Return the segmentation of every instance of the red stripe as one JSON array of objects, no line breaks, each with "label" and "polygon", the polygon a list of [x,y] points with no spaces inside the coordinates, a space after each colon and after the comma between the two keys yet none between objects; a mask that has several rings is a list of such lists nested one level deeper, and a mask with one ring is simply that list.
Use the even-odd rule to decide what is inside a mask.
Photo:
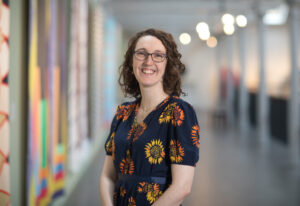
[{"label": "red stripe", "polygon": [[0,189],[0,193],[6,194],[6,195],[10,196],[10,192],[9,194],[7,191]]},{"label": "red stripe", "polygon": [[65,172],[61,171],[55,175],[55,180],[58,180],[63,179],[64,175],[64,173]]},{"label": "red stripe", "polygon": [[6,121],[8,121],[8,114],[0,111],[0,114],[4,114],[5,118],[5,120],[1,123],[0,124],[0,128],[3,126]]},{"label": "red stripe", "polygon": [[7,158],[7,157],[2,151],[1,149],[0,152],[2,155],[3,156],[4,156],[6,160]]},{"label": "red stripe", "polygon": [[2,33],[3,39],[7,44],[8,46],[9,44],[9,37],[5,35]]}]

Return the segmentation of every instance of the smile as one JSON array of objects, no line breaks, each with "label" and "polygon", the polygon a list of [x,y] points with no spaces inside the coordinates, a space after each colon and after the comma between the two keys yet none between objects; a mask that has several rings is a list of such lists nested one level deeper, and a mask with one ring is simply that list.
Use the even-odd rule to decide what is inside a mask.
[{"label": "smile", "polygon": [[140,70],[145,74],[151,74],[155,73],[155,71],[151,69],[143,68]]}]

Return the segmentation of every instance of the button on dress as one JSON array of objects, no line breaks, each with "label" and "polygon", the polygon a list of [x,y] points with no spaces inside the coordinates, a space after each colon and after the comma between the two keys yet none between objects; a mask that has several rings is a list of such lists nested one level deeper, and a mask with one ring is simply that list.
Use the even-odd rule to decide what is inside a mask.
[{"label": "button on dress", "polygon": [[105,146],[106,154],[112,156],[115,168],[119,178],[116,184],[114,194],[114,205],[121,206],[133,205],[142,206],[151,205],[159,198],[172,182],[171,175],[171,164],[177,164],[195,166],[199,158],[200,136],[200,131],[196,115],[193,108],[190,104],[176,96],[170,95],[152,110],[140,124],[137,123],[136,116],[140,103],[140,98],[132,102],[127,102],[118,106],[116,113],[113,119],[109,135],[106,141]]}]

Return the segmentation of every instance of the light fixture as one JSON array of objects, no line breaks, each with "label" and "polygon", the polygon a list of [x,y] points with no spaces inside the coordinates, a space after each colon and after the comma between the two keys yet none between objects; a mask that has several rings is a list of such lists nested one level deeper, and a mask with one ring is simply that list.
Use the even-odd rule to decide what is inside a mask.
[{"label": "light fixture", "polygon": [[202,40],[206,40],[210,37],[210,33],[209,30],[205,30],[207,31],[201,31],[203,32],[199,33],[199,38]]},{"label": "light fixture", "polygon": [[223,26],[223,29],[226,35],[232,35],[233,34],[235,30],[234,25],[230,24],[227,24]]},{"label": "light fixture", "polygon": [[215,37],[211,36],[206,42],[208,47],[213,48],[217,46],[217,39]]},{"label": "light fixture", "polygon": [[191,36],[187,33],[182,33],[179,37],[180,42],[184,45],[186,45],[190,43],[191,41]]},{"label": "light fixture", "polygon": [[285,23],[287,19],[289,10],[288,6],[285,4],[281,4],[280,6],[274,9],[271,9],[267,10],[263,18],[263,22],[268,25],[281,25]]},{"label": "light fixture", "polygon": [[227,13],[223,15],[222,18],[222,22],[224,25],[231,24],[231,25],[234,24],[234,19],[233,15],[232,15],[228,13]]},{"label": "light fixture", "polygon": [[196,26],[196,30],[198,33],[202,33],[204,30],[204,32],[209,31],[209,27],[207,23],[203,22],[199,22]]},{"label": "light fixture", "polygon": [[247,18],[243,15],[238,15],[236,18],[236,22],[239,27],[246,27],[247,23]]}]

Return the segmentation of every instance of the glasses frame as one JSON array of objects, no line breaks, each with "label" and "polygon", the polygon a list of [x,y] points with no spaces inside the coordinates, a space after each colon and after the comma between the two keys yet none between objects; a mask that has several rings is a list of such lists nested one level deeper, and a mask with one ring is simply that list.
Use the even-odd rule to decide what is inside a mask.
[{"label": "glasses frame", "polygon": [[[149,53],[145,51],[136,50],[135,52],[134,50],[134,55],[136,59],[140,61],[144,61],[148,59],[149,55],[150,55],[153,62],[159,63],[163,62],[168,58],[167,54],[157,52],[151,53]],[[162,61],[157,61],[153,59],[153,54],[158,54],[156,53],[162,54],[164,57]],[[136,52],[137,54],[138,52],[142,52],[146,54],[146,55],[145,59],[140,59],[136,56]]]}]

